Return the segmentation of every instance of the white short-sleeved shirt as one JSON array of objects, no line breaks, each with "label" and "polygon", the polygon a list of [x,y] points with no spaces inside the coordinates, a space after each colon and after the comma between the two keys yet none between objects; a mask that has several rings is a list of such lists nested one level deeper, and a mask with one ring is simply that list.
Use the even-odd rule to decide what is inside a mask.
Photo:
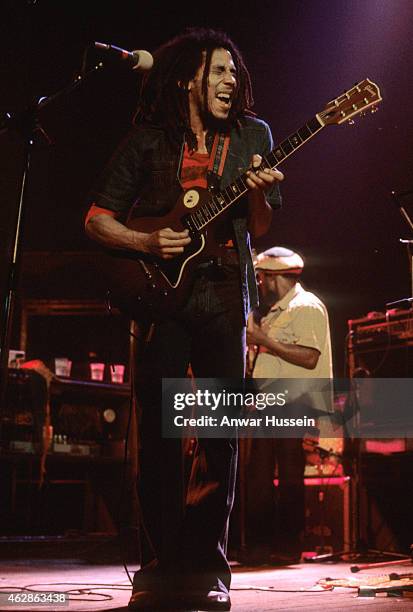
[{"label": "white short-sleeved shirt", "polygon": [[320,354],[316,367],[312,370],[287,362],[279,357],[266,352],[259,352],[254,367],[253,378],[332,378],[332,354],[328,314],[325,305],[317,296],[303,288],[300,283],[296,284],[283,298],[273,305],[269,312],[261,321],[261,328],[272,339],[280,342],[299,345],[316,349]]}]

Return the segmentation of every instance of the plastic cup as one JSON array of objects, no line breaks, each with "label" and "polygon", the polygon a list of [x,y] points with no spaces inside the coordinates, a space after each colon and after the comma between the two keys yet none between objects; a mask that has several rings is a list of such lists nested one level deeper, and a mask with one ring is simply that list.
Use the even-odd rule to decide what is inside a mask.
[{"label": "plastic cup", "polygon": [[111,365],[110,369],[111,377],[111,381],[114,383],[123,383],[124,379],[125,367],[125,365],[121,364],[113,364],[115,365]]},{"label": "plastic cup", "polygon": [[71,371],[72,361],[65,357],[59,357],[54,359],[55,365],[55,373],[57,376],[70,377]]},{"label": "plastic cup", "polygon": [[103,381],[104,377],[104,373],[105,365],[104,363],[90,363],[90,369],[91,379],[94,380],[99,381]]}]

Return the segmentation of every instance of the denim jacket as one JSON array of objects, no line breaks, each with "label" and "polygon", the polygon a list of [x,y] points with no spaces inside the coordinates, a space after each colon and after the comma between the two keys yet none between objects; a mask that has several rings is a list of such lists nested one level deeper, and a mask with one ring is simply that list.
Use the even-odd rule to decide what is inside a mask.
[{"label": "denim jacket", "polygon": [[[152,125],[138,125],[133,128],[119,146],[90,194],[90,201],[103,208],[120,213],[126,218],[131,212],[135,216],[163,216],[173,208],[182,191],[179,176],[183,150],[183,141],[180,149],[172,146],[163,129]],[[263,156],[269,153],[273,147],[272,135],[268,125],[260,119],[248,117],[241,120],[239,127],[231,129],[230,144],[219,187],[223,189],[232,182],[250,166],[253,155],[257,153]],[[254,270],[251,255],[249,234],[247,228],[247,204],[245,196],[233,205],[232,220],[239,257],[244,313],[245,318],[258,301]],[[267,200],[274,209],[281,205],[281,199],[277,183],[267,194]],[[207,148],[211,151],[213,139],[212,135],[207,137]]]}]

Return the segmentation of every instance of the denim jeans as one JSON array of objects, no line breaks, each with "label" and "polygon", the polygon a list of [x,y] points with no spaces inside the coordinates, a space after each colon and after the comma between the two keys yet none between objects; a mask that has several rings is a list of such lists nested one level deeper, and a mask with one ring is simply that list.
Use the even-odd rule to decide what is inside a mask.
[{"label": "denim jeans", "polygon": [[197,270],[191,295],[183,310],[176,316],[155,325],[150,341],[140,349],[136,366],[136,389],[138,408],[138,427],[140,456],[139,473],[139,496],[146,536],[143,540],[143,566],[155,558],[166,573],[174,572],[187,577],[189,586],[210,587],[219,581],[229,589],[231,575],[226,556],[226,545],[229,516],[233,505],[237,457],[237,441],[235,436],[231,439],[197,439],[188,479],[185,471],[182,440],[161,438],[161,377],[180,378],[186,377],[189,363],[195,378],[243,378],[245,363],[245,332],[239,268],[235,266],[222,266],[201,264]]}]

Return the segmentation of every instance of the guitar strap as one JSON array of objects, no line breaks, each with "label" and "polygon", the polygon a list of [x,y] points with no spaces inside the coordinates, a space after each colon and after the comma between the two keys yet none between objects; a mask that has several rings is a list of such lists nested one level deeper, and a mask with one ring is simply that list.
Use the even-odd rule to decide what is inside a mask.
[{"label": "guitar strap", "polygon": [[230,143],[230,136],[223,133],[216,133],[214,139],[208,166],[208,181],[213,189],[218,188],[219,179],[222,175]]},{"label": "guitar strap", "polygon": [[[214,139],[208,166],[208,170],[207,181],[209,190],[213,192],[219,189],[220,179],[223,172],[228,151],[230,142],[230,138],[229,134],[221,133],[216,133]],[[234,241],[230,236],[231,232],[228,230],[224,230],[222,238],[223,242],[222,245],[230,248],[234,247]]]}]

